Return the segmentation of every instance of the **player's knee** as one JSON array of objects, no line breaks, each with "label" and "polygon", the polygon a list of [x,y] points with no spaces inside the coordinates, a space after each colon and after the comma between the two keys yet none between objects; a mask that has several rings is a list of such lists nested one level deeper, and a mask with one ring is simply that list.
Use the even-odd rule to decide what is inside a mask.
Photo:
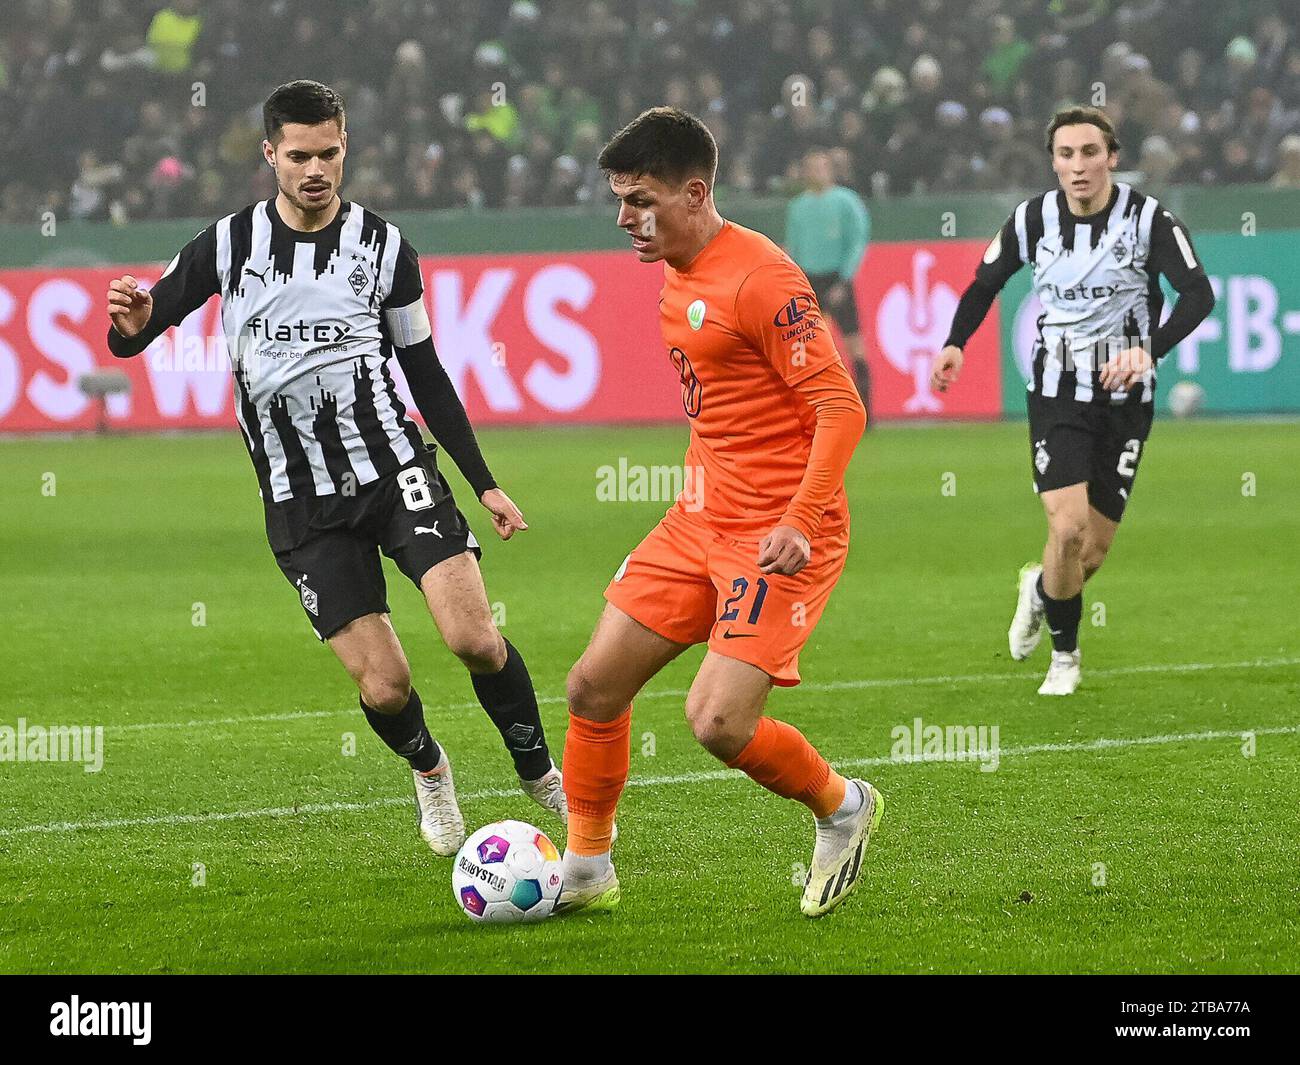
[{"label": "player's knee", "polygon": [[596,721],[612,720],[626,705],[618,706],[606,687],[596,682],[584,660],[580,659],[571,669],[566,679],[566,694],[570,711],[577,716]]},{"label": "player's knee", "polygon": [[471,629],[451,634],[447,641],[448,647],[472,673],[485,674],[499,672],[504,666],[507,652],[503,638],[495,627],[475,630]]},{"label": "player's knee", "polygon": [[1049,536],[1058,548],[1068,555],[1081,556],[1084,552],[1087,529],[1087,523],[1085,518],[1068,513],[1052,515],[1049,527]]},{"label": "player's knee", "polygon": [[714,698],[693,693],[687,697],[686,708],[687,720],[697,741],[714,756],[724,761],[729,761],[735,758],[745,746],[747,739]]},{"label": "player's knee", "polygon": [[395,714],[401,711],[409,701],[411,689],[411,675],[406,662],[368,669],[359,680],[360,696],[367,706],[381,713]]},{"label": "player's knee", "polygon": [[1084,544],[1081,557],[1081,562],[1084,573],[1085,579],[1089,578],[1101,568],[1107,554],[1107,549],[1091,542]]}]

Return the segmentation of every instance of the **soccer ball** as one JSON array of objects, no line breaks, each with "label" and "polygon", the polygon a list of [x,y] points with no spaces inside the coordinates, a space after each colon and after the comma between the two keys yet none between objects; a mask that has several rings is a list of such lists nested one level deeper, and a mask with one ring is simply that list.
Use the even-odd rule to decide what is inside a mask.
[{"label": "soccer ball", "polygon": [[1205,396],[1204,389],[1197,383],[1190,381],[1180,381],[1173,386],[1169,394],[1169,403],[1171,411],[1175,417],[1182,418],[1190,417],[1198,413],[1204,404]]},{"label": "soccer ball", "polygon": [[557,848],[542,830],[524,822],[508,820],[487,825],[470,835],[456,857],[452,881],[453,892],[462,911],[472,920],[503,923],[539,921],[551,914],[562,887],[562,863]]}]

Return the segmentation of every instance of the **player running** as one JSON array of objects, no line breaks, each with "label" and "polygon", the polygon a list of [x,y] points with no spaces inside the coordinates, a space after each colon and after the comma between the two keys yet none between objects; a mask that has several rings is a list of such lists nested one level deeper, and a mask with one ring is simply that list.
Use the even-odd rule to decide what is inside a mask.
[{"label": "player running", "polygon": [[570,817],[559,911],[616,906],[621,888],[610,857],[616,807],[628,775],[631,702],[647,681],[692,644],[707,642],[708,651],[686,699],[685,714],[697,739],[710,753],[775,793],[808,806],[816,820],[816,846],[800,908],[808,917],[822,915],[841,903],[857,886],[864,850],[882,814],[883,799],[871,783],[841,777],[797,729],[763,715],[770,688],[799,684],[798,658],[845,564],[850,524],[842,477],[866,423],[863,407],[824,322],[804,272],[768,238],[721,218],[712,199],[718,152],[713,138],[701,120],[674,108],[653,108],[632,121],[602,150],[598,161],[620,203],[618,221],[642,262],[665,261],[659,318],[666,352],[681,380],[682,401],[691,429],[685,465],[697,472],[692,500],[681,498],[619,568],[605,592],[607,603],[589,645],[567,678],[570,716],[564,759]]},{"label": "player running", "polygon": [[416,251],[393,224],[339,195],[347,146],[343,100],[317,81],[295,81],[278,87],[264,103],[264,157],[276,174],[278,194],[209,225],[182,249],[150,291],[129,275],[110,282],[108,347],[118,357],[134,356],[217,293],[232,366],[237,418],[259,481],[269,543],[319,639],[327,643],[359,687],[361,710],[378,737],[412,766],[423,838],[437,855],[455,855],[466,835],[447,754],[429,733],[404,651],[390,621],[380,550],[420,589],[444,641],[468,668],[476,695],[503,737],[527,795],[562,818],[567,817],[560,775],[549,756],[530,675],[520,654],[494,626],[478,564],[479,547],[417,427],[410,419],[389,375],[388,358],[395,353],[429,429],[467,478],[503,541],[527,527],[521,512],[491,477],[461,402],[434,350]]},{"label": "player running", "polygon": [[[1025,660],[1039,644],[1044,617],[1052,636],[1053,656],[1040,695],[1070,695],[1082,678],[1078,640],[1083,585],[1105,561],[1130,496],[1153,416],[1156,362],[1206,318],[1216,299],[1183,223],[1151,197],[1112,179],[1120,148],[1108,117],[1096,108],[1076,107],[1059,111],[1048,125],[1047,146],[1060,187],[1020,204],[991,242],[957,308],[946,345],[934,360],[931,384],[941,392],[957,382],[964,348],[1008,279],[1027,262],[1032,266],[1034,290],[1042,306],[1028,395],[1031,465],[1049,527],[1041,565],[1031,562],[1020,569],[1017,605],[1008,635],[1012,658]],[[1163,302],[1157,275],[1164,275],[1179,293],[1167,321],[1159,323]]]}]

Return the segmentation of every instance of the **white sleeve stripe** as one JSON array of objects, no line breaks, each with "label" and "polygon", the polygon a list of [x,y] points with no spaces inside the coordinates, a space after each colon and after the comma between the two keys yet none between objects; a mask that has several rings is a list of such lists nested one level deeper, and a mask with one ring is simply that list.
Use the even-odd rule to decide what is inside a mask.
[{"label": "white sleeve stripe", "polygon": [[1016,209],[1014,216],[1014,225],[1018,242],[1020,259],[1024,263],[1029,263],[1029,254],[1027,238],[1027,226],[1026,221],[1027,201],[1019,204]]},{"label": "white sleeve stripe", "polygon": [[221,219],[218,223],[216,231],[216,239],[217,255],[216,270],[219,283],[224,293],[228,283],[228,276],[231,265],[231,251],[230,228],[232,215]]},{"label": "white sleeve stripe", "polygon": [[1159,206],[1158,201],[1153,197],[1148,197],[1142,207],[1138,221],[1137,237],[1140,245],[1149,249],[1153,224],[1155,213]]},{"label": "white sleeve stripe", "polygon": [[386,298],[391,293],[394,280],[395,271],[401,243],[401,236],[396,226],[391,223],[386,223],[387,231],[383,258],[379,265],[380,273],[379,290],[381,294],[381,300]]},{"label": "white sleeve stripe", "polygon": [[1190,269],[1196,269],[1199,265],[1193,251],[1187,238],[1181,229],[1175,225],[1172,228],[1174,238],[1182,254],[1186,266]]},{"label": "white sleeve stripe", "polygon": [[405,307],[388,309],[383,312],[395,347],[407,348],[431,337],[431,326],[422,297]]}]

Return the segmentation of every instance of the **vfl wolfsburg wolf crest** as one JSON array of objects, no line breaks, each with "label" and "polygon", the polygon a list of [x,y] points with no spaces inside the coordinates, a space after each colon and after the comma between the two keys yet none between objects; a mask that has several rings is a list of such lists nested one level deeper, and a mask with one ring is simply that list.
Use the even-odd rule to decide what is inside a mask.
[{"label": "vfl wolfsburg wolf crest", "polygon": [[705,318],[706,310],[706,306],[703,300],[697,299],[688,306],[686,314],[688,323],[692,329],[697,331],[701,328]]}]

